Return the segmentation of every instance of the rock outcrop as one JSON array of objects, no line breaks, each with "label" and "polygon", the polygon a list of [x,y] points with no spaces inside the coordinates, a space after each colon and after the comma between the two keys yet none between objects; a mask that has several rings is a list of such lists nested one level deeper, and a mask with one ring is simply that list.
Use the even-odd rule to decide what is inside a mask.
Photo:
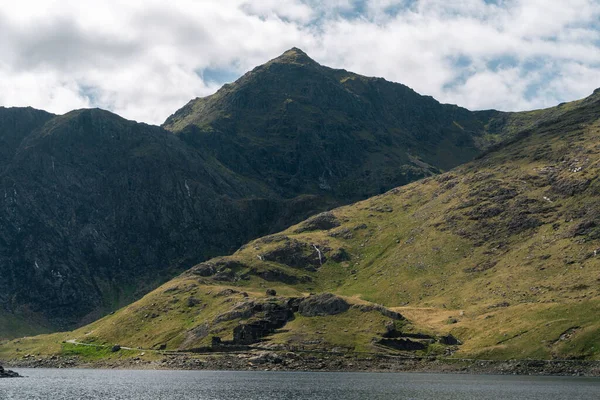
[{"label": "rock outcrop", "polygon": [[282,328],[286,323],[294,318],[294,313],[292,308],[286,303],[266,302],[268,303],[254,304],[252,308],[254,315],[258,315],[254,319],[235,327],[233,331],[233,344],[238,345],[245,345],[254,343],[266,336],[272,333],[277,329]]},{"label": "rock outcrop", "polygon": [[265,261],[270,261],[283,264],[293,268],[301,268],[310,271],[315,271],[323,265],[327,260],[325,253],[325,249],[321,249],[315,245],[311,245],[292,238],[281,243],[277,247],[262,254],[261,259]]},{"label": "rock outcrop", "polygon": [[304,316],[310,317],[317,316],[323,316],[339,314],[347,311],[351,306],[343,299],[330,293],[321,294],[310,296],[301,301],[299,305],[299,313]]},{"label": "rock outcrop", "polygon": [[21,377],[19,374],[13,371],[4,369],[0,364],[0,378],[8,378]]},{"label": "rock outcrop", "polygon": [[308,220],[301,224],[300,227],[295,230],[296,233],[300,233],[308,231],[321,230],[329,230],[334,228],[340,226],[340,223],[332,212],[324,212],[308,219]]}]

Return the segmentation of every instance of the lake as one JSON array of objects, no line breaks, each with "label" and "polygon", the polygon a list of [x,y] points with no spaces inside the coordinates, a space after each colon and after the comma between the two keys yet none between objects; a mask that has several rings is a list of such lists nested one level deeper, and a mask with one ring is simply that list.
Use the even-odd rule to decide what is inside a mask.
[{"label": "lake", "polygon": [[16,369],[28,378],[0,379],[0,400],[93,400],[97,399],[110,400],[195,399],[206,400],[242,400],[302,399],[331,400],[444,399],[460,400],[469,399],[509,400],[513,399],[544,400],[560,399],[577,400],[600,399],[600,378],[570,377],[547,377],[405,373],[256,372],[210,371],[156,371],[57,369]]}]

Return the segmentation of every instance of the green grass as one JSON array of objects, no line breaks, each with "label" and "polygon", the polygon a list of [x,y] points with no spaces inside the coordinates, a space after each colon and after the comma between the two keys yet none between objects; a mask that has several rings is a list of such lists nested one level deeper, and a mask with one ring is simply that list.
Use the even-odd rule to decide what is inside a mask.
[{"label": "green grass", "polygon": [[69,343],[63,343],[61,346],[60,356],[69,357],[75,356],[85,361],[104,360],[114,358],[121,358],[134,356],[140,352],[129,350],[121,350],[113,352],[110,346],[88,346]]},{"label": "green grass", "polygon": [[298,316],[273,337],[272,342],[284,344],[292,348],[298,348],[303,350],[318,349],[333,349],[343,352],[373,352],[377,350],[370,341],[385,332],[385,324],[389,319],[377,313],[367,313],[353,309],[347,312],[333,316],[319,317],[308,317]]}]

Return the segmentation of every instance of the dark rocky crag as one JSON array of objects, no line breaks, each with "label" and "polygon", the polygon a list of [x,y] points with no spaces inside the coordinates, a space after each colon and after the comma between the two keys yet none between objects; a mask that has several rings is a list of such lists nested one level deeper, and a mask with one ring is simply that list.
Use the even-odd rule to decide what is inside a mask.
[{"label": "dark rocky crag", "polygon": [[458,106],[441,104],[431,97],[419,95],[408,87],[379,78],[364,77],[347,71],[328,68],[317,63],[296,47],[277,58],[249,72],[232,84],[226,85],[214,95],[193,100],[166,120],[163,126],[179,135],[186,141],[209,149],[215,158],[242,175],[259,179],[277,187],[282,194],[292,194],[321,191],[347,202],[363,198],[450,168],[470,160],[482,150],[481,138],[486,130],[485,123],[489,115],[474,113]]},{"label": "dark rocky crag", "polygon": [[[0,319],[9,317],[26,327],[19,331],[33,333],[42,326],[48,329],[69,328],[87,322],[136,298],[186,268],[214,256],[229,253],[248,240],[276,231],[331,207],[363,198],[461,164],[480,153],[488,119],[497,118],[494,135],[503,136],[501,113],[474,113],[456,106],[440,104],[432,98],[421,96],[405,86],[322,66],[294,48],[206,98],[193,100],[167,120],[163,128],[128,121],[103,110],[78,110],[58,117],[35,109],[0,109],[0,314]],[[0,337],[13,337],[10,327],[0,325]]]}]

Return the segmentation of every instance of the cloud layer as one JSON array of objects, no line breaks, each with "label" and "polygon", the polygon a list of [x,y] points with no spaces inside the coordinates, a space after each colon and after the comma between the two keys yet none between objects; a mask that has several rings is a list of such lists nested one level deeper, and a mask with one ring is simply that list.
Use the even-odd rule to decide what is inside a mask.
[{"label": "cloud layer", "polygon": [[158,1],[21,0],[0,6],[0,106],[31,106],[58,113],[85,107],[102,107],[131,119],[158,124],[192,98],[211,94],[223,83],[295,46],[303,49],[312,57],[323,64],[403,83],[443,102],[454,103],[473,109],[519,110],[545,107],[586,96],[600,85],[600,3],[596,0],[461,0],[265,0],[186,0]]}]

